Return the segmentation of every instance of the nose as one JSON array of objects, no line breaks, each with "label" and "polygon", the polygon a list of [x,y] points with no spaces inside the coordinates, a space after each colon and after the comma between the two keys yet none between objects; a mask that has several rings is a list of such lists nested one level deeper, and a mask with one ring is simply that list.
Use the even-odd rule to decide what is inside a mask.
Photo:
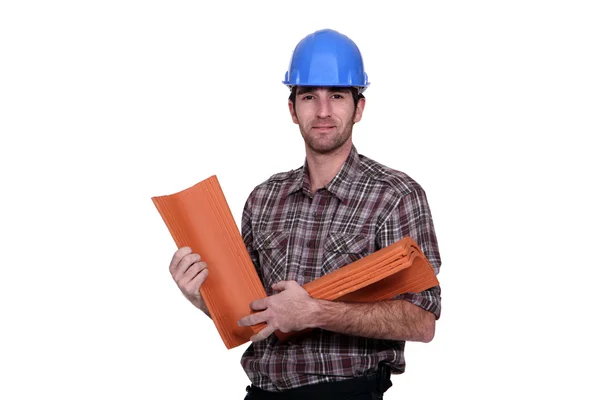
[{"label": "nose", "polygon": [[318,101],[317,110],[317,116],[321,118],[327,118],[331,116],[331,107],[329,103],[329,98],[325,96],[326,97],[320,97]]}]

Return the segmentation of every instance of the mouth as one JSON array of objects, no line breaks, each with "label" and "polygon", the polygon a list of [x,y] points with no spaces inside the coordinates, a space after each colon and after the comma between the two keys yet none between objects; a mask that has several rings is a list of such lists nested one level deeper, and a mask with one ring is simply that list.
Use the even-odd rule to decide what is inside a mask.
[{"label": "mouth", "polygon": [[335,126],[332,126],[329,125],[325,126],[313,126],[313,130],[320,131],[327,131],[335,128]]}]

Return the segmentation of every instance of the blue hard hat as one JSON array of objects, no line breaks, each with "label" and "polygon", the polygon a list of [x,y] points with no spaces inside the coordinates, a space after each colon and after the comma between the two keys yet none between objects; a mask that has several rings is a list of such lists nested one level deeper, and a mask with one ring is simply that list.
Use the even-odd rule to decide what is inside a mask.
[{"label": "blue hard hat", "polygon": [[323,29],[308,35],[298,43],[292,55],[288,70],[285,75],[284,84],[290,87],[297,86],[322,86],[357,87],[360,94],[370,85],[367,74],[365,73],[362,56],[356,44],[348,37],[334,30],[328,29]]}]

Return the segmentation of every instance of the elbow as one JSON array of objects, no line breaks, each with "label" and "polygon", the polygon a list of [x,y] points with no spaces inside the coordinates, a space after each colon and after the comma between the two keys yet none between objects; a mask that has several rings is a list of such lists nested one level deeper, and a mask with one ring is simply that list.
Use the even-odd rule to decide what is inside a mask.
[{"label": "elbow", "polygon": [[425,323],[423,324],[423,328],[421,331],[421,336],[420,341],[424,343],[427,343],[431,342],[434,338],[435,334],[435,317],[432,313],[427,313],[429,314],[425,320]]},{"label": "elbow", "polygon": [[425,343],[429,343],[430,342],[434,339],[435,333],[435,329],[433,328],[434,329],[429,329],[424,332],[421,339],[421,342]]}]

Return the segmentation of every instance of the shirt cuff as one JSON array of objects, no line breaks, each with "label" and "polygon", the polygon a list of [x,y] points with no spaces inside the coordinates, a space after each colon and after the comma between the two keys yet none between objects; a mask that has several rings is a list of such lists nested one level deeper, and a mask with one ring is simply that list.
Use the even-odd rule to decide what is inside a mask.
[{"label": "shirt cuff", "polygon": [[434,314],[436,320],[440,319],[441,311],[441,289],[439,285],[418,293],[405,293],[395,296],[393,300],[404,300],[409,302],[421,308]]}]

